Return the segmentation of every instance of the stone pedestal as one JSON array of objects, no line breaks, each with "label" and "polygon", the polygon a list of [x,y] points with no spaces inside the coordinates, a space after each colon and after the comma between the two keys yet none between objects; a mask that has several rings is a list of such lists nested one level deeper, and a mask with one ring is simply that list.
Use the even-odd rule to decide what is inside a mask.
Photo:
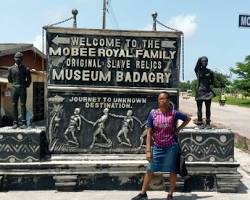
[{"label": "stone pedestal", "polygon": [[230,130],[226,129],[207,129],[189,128],[185,128],[179,135],[179,140],[182,150],[182,154],[186,157],[186,161],[191,162],[197,162],[195,161],[204,162],[234,162],[234,134]]},{"label": "stone pedestal", "polygon": [[226,129],[208,129],[186,128],[179,135],[179,140],[182,152],[186,159],[186,163],[188,170],[189,176],[185,180],[183,190],[189,191],[194,190],[212,191],[227,192],[236,192],[237,188],[240,183],[241,176],[237,170],[239,163],[234,161],[234,134],[230,130]]},{"label": "stone pedestal", "polygon": [[[98,154],[76,154],[70,155],[65,154],[61,155],[53,155],[50,161],[27,163],[0,163],[0,177],[3,176],[4,182],[2,189],[5,188],[6,190],[11,189],[13,185],[19,181],[19,187],[29,184],[30,189],[33,189],[35,185],[35,180],[37,183],[35,189],[39,189],[39,185],[43,189],[46,182],[49,189],[65,190],[90,189],[104,189],[108,190],[113,189],[128,190],[139,190],[141,186],[143,176],[145,172],[145,167],[147,162],[144,154],[133,155],[123,154],[118,155]],[[32,179],[34,183],[32,185]]]},{"label": "stone pedestal", "polygon": [[0,162],[8,162],[12,163],[17,162],[35,162],[39,161],[43,156],[44,158],[44,150],[46,138],[45,137],[45,128],[41,127],[22,129],[13,129],[10,127],[2,127],[4,128],[0,128]]}]

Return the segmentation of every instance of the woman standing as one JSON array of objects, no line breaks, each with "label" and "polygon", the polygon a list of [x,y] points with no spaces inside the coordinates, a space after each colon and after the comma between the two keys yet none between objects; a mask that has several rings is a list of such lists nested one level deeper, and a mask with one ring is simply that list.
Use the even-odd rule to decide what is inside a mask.
[{"label": "woman standing", "polygon": [[[191,119],[187,115],[177,111],[171,109],[170,102],[170,97],[169,93],[165,92],[161,92],[158,97],[158,104],[159,108],[150,112],[147,121],[147,126],[146,153],[146,158],[149,162],[147,169],[146,176],[145,174],[141,192],[135,197],[131,200],[142,200],[147,199],[147,192],[149,184],[153,177],[155,172],[166,172],[170,173],[170,183],[169,192],[167,198],[169,200],[173,199],[173,193],[175,188],[176,182],[176,162],[177,156],[179,152],[179,146],[176,140],[175,132],[176,134],[187,125]],[[178,119],[183,121],[181,125],[176,128],[176,123]],[[151,139],[153,135],[154,141],[151,149]]]}]

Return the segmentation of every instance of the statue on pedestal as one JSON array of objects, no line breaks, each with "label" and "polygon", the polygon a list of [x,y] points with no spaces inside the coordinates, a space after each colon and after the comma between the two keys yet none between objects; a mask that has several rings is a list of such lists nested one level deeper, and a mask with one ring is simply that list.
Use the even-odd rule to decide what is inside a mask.
[{"label": "statue on pedestal", "polygon": [[[198,127],[203,128],[211,128],[210,124],[211,120],[211,101],[214,96],[215,96],[213,91],[211,87],[214,83],[214,77],[213,72],[209,69],[207,68],[208,62],[208,58],[204,56],[199,58],[197,62],[195,67],[195,71],[198,81],[197,89],[195,99],[197,103],[197,118],[198,116],[197,123]],[[202,106],[203,102],[205,102],[206,110],[206,122],[204,125],[202,118]]]},{"label": "statue on pedestal", "polygon": [[19,126],[18,119],[18,101],[20,98],[21,114],[21,124],[20,128],[24,128],[23,129],[27,128],[26,117],[26,109],[27,91],[27,87],[29,87],[31,83],[31,74],[29,69],[22,64],[23,59],[23,55],[21,52],[17,52],[14,57],[15,63],[14,65],[9,68],[8,73],[8,79],[9,83],[12,83],[12,105],[13,113],[14,117],[13,126],[14,129],[18,127]]}]

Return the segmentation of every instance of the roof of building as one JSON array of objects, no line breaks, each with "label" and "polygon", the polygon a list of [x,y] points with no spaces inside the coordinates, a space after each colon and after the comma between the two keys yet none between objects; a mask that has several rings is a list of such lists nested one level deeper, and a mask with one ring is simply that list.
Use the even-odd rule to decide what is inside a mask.
[{"label": "roof of building", "polygon": [[[8,70],[9,66],[0,66],[0,83],[8,83]],[[31,74],[36,74],[45,75],[46,73],[47,72],[41,71],[37,71],[33,69],[31,70]]]},{"label": "roof of building", "polygon": [[19,51],[21,52],[29,50],[31,50],[38,54],[43,58],[46,59],[46,57],[40,50],[33,46],[33,44],[25,43],[0,43],[0,56],[11,55],[9,54],[14,54]]},{"label": "roof of building", "polygon": [[8,75],[8,71],[5,69],[1,69],[0,67],[0,83],[8,83],[8,78],[7,80]]}]

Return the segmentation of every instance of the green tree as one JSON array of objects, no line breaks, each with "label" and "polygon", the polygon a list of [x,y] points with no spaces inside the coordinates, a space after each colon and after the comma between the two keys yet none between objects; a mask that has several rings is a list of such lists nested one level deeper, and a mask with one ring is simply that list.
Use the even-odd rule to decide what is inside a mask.
[{"label": "green tree", "polygon": [[216,71],[212,72],[214,73],[214,88],[224,88],[230,85],[231,83],[228,78],[229,78],[228,76],[223,74]]},{"label": "green tree", "polygon": [[237,79],[233,81],[233,86],[238,89],[246,96],[250,96],[250,55],[248,55],[245,59],[245,61],[244,62],[240,62],[236,63],[236,67],[230,69],[232,73],[236,74],[237,75]]},{"label": "green tree", "polygon": [[190,81],[186,81],[188,82],[180,82],[178,86],[181,92],[182,91],[183,92],[184,91],[188,91],[186,90],[191,89],[191,85]]},{"label": "green tree", "polygon": [[198,80],[192,80],[191,85],[191,87],[194,95],[195,91],[196,92],[198,84]]}]

